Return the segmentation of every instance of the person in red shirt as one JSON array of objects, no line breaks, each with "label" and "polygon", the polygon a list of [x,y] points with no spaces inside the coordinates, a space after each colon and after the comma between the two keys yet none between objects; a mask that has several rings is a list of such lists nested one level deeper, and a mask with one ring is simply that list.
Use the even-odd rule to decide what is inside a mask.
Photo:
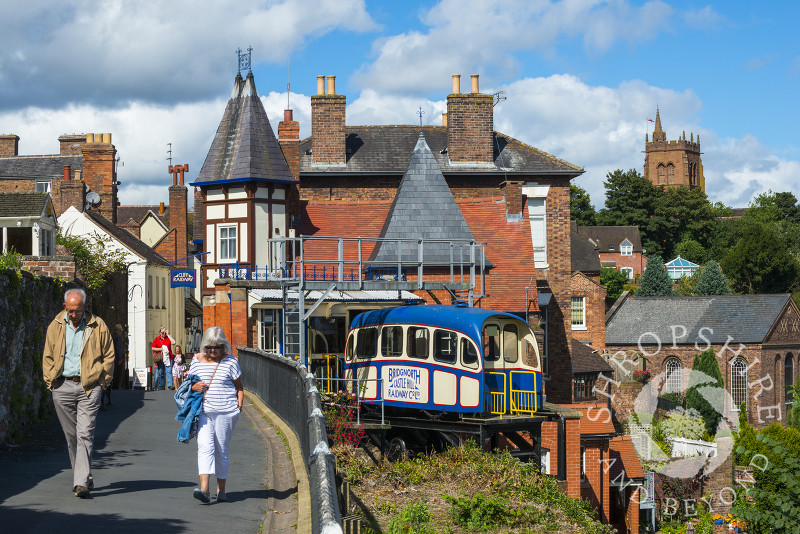
[{"label": "person in red shirt", "polygon": [[169,354],[164,356],[163,363],[164,373],[166,376],[166,383],[167,389],[174,389],[173,385],[172,368],[174,357],[172,349],[172,344],[175,343],[175,339],[171,337],[167,328],[162,326],[152,345],[153,349],[166,347]]}]

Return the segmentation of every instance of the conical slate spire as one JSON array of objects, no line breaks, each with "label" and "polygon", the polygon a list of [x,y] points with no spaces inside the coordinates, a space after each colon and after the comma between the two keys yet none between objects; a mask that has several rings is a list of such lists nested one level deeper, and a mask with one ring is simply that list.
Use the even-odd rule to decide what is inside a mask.
[{"label": "conical slate spire", "polygon": [[274,182],[295,182],[278,143],[256,89],[253,75],[250,71],[244,79],[237,72],[232,92],[216,134],[197,179],[192,185],[232,182],[259,181]]},{"label": "conical slate spire", "polygon": [[655,123],[653,134],[653,142],[660,141],[666,141],[666,135],[662,128],[659,109],[657,108]]},{"label": "conical slate spire", "polygon": [[[380,236],[387,239],[442,240],[474,241],[474,237],[441,172],[438,164],[421,132],[407,169],[395,197]],[[425,243],[423,260],[426,265],[447,264],[451,261],[451,251],[449,243]],[[386,265],[395,265],[398,259],[397,244],[387,241],[378,243],[373,251],[370,259]],[[402,246],[401,262],[415,262],[418,257],[418,247],[415,242]],[[469,248],[453,250],[453,259],[456,263],[469,261]],[[487,259],[485,266],[492,266]],[[480,263],[480,256],[475,260]]]}]

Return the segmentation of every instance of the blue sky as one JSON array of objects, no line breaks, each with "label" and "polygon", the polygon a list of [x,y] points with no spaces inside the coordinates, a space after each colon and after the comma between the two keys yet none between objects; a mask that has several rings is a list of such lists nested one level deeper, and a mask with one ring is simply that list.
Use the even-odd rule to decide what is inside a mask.
[{"label": "blue sky", "polygon": [[706,2],[563,0],[442,0],[438,2],[382,2],[310,0],[245,2],[238,0],[156,2],[147,0],[62,0],[57,8],[44,0],[32,0],[6,8],[0,24],[0,132],[20,135],[20,154],[56,153],[59,134],[110,131],[122,161],[120,198],[123,204],[148,204],[167,199],[167,143],[171,142],[177,163],[189,163],[193,180],[199,172],[228,97],[236,70],[236,49],[252,46],[255,80],[275,129],[286,104],[287,62],[292,104],[303,136],[310,134],[310,97],[316,90],[316,74],[336,75],[338,93],[348,95],[347,124],[415,124],[417,107],[425,109],[424,122],[440,125],[452,74],[461,74],[465,91],[470,73],[480,74],[481,92],[503,92],[507,99],[495,108],[495,128],[586,169],[586,173],[574,182],[588,190],[596,207],[602,205],[605,173],[618,168],[642,170],[645,133],[658,105],[668,139],[700,134],[708,198],[741,207],[765,190],[800,192],[800,145],[796,129],[800,83],[800,46],[795,27],[800,10],[797,3]]}]

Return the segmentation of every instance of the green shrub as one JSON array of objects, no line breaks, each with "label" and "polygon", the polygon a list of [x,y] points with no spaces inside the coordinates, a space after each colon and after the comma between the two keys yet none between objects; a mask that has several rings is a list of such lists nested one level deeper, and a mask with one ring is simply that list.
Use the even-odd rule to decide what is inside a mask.
[{"label": "green shrub", "polygon": [[686,410],[694,409],[701,415],[705,422],[708,433],[714,435],[721,420],[724,402],[724,384],[722,375],[713,349],[709,348],[695,358],[686,394]]}]

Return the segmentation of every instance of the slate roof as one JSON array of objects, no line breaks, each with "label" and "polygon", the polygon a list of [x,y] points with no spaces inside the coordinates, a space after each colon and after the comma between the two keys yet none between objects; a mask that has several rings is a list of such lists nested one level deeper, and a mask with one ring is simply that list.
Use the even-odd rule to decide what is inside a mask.
[{"label": "slate roof", "polygon": [[[383,126],[346,126],[346,165],[327,166],[313,164],[312,137],[302,140],[300,146],[300,172],[333,174],[342,173],[353,173],[402,174],[407,170],[408,156],[414,149],[420,132],[420,126],[402,125]],[[582,168],[498,132],[493,132],[494,165],[471,165],[462,163],[451,165],[447,155],[441,152],[447,147],[447,128],[442,126],[424,126],[422,131],[441,172],[462,174],[487,173],[558,175],[578,176],[584,172]]]},{"label": "slate roof", "polygon": [[205,185],[221,183],[258,181],[267,182],[295,182],[283,155],[255,86],[253,74],[249,72],[244,80],[237,73],[232,93],[205,161],[196,181],[189,185]]},{"label": "slate roof", "polygon": [[[642,248],[639,228],[635,226],[577,226],[576,231],[581,235],[592,240],[597,246],[599,252],[619,252],[621,243],[626,239],[632,244],[634,253],[642,253]],[[609,248],[610,244],[614,248]]]},{"label": "slate roof", "polygon": [[116,225],[95,211],[89,211],[83,212],[95,223],[106,231],[110,235],[132,251],[150,263],[166,266],[171,266],[169,262],[157,253],[150,247],[126,230]]},{"label": "slate roof", "polygon": [[64,165],[70,165],[73,177],[75,170],[82,170],[82,155],[45,155],[43,156],[22,156],[0,157],[0,179],[9,179],[60,178],[64,176]]},{"label": "slate roof", "polygon": [[[672,326],[679,325],[686,327],[687,335],[677,339],[676,344],[707,344],[706,339],[713,344],[723,344],[730,338],[731,343],[762,343],[791,298],[790,294],[759,294],[753,295],[696,296],[690,297],[630,297],[611,318],[606,327],[606,345],[636,345],[643,334],[650,333],[644,337],[642,343],[655,342],[655,335],[663,344],[672,343]],[[682,329],[676,328],[677,336]]]},{"label": "slate roof", "polygon": [[[449,265],[451,261],[451,246],[446,240],[474,242],[474,237],[445,180],[423,134],[420,133],[405,174],[398,189],[379,237],[388,239],[431,240],[443,240],[423,245],[424,261],[426,265]],[[372,251],[370,261],[392,263],[398,259],[397,243],[379,242]],[[401,257],[403,262],[415,262],[419,256],[417,243],[408,242],[401,245]],[[464,248],[464,260],[469,260],[469,248]],[[454,259],[457,263],[461,257],[456,250]],[[491,264],[487,259],[484,263],[488,268]]]},{"label": "slate roof", "polygon": [[49,198],[49,193],[5,193],[0,195],[0,218],[11,217],[37,217],[41,215]]},{"label": "slate roof", "polygon": [[571,358],[573,374],[596,372],[611,373],[614,369],[600,356],[596,350],[572,338],[572,358]]},{"label": "slate roof", "polygon": [[585,237],[575,231],[571,231],[571,270],[583,272],[601,272],[601,264],[597,248]]}]

